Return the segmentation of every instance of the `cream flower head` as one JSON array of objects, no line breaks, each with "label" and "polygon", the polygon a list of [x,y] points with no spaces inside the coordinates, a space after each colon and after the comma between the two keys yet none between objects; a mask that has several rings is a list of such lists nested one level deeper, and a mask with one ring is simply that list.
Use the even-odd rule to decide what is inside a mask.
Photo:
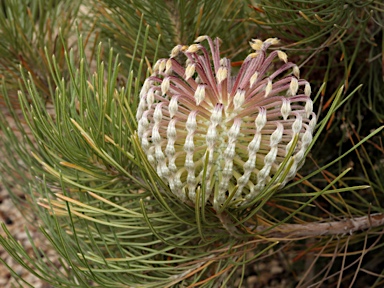
[{"label": "cream flower head", "polygon": [[[311,142],[316,120],[310,95],[311,91],[309,82],[300,78],[298,67],[287,60],[287,56],[283,51],[275,50],[267,54],[268,47],[279,42],[275,37],[262,41],[257,39],[249,43],[254,51],[245,58],[237,74],[232,73],[231,61],[226,58],[220,58],[219,39],[212,40],[209,36],[201,36],[196,39],[196,43],[189,46],[178,45],[172,51],[169,59],[159,59],[153,68],[153,74],[146,79],[140,93],[140,100],[137,112],[138,128],[138,135],[142,147],[149,161],[163,181],[168,184],[173,194],[183,201],[211,203],[216,211],[224,204],[235,207],[244,205],[250,202],[270,184],[276,185],[281,188],[292,179],[303,163],[306,150]],[[288,156],[290,161],[285,161],[286,167],[279,167]],[[204,41],[208,42],[208,48],[199,43]]]}]

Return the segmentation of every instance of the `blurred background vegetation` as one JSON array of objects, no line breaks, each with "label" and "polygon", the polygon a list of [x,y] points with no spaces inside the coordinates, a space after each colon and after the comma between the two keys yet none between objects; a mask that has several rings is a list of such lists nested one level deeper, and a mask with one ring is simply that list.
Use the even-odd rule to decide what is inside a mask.
[{"label": "blurred background vegetation", "polygon": [[[237,240],[229,235],[209,208],[202,211],[186,207],[165,193],[167,189],[145,160],[137,145],[135,116],[140,88],[156,59],[166,57],[176,44],[191,44],[198,35],[222,38],[222,55],[233,59],[236,68],[250,51],[248,42],[253,38],[263,39],[274,37],[281,39],[280,46],[301,69],[301,77],[311,81],[316,110],[320,122],[312,149],[305,164],[291,184],[261,203],[254,211],[227,211],[241,225],[263,225],[272,229],[286,223],[302,224],[344,220],[384,212],[384,148],[383,143],[384,95],[384,4],[380,1],[288,0],[284,1],[250,0],[149,1],[97,0],[70,1],[56,0],[2,0],[0,7],[1,143],[0,179],[20,210],[28,209],[27,218],[37,214],[41,229],[61,258],[61,268],[40,256],[41,250],[35,246],[35,255],[27,255],[11,235],[0,238],[0,243],[17,261],[54,287],[234,287],[235,280],[246,277],[246,267],[272,258],[286,263],[289,268],[283,276],[292,287],[382,287],[384,283],[383,226],[351,233],[302,237],[278,237],[249,231]],[[17,197],[15,182],[19,184],[25,197]]]}]

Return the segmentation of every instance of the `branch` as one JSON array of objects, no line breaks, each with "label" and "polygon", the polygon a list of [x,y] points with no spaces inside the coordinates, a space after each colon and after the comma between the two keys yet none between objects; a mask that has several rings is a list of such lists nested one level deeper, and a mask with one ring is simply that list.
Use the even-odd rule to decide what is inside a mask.
[{"label": "branch", "polygon": [[328,235],[344,235],[348,233],[351,234],[357,231],[378,227],[384,225],[384,213],[377,213],[366,216],[338,221],[327,222],[325,223],[315,222],[304,224],[283,224],[273,228],[262,225],[257,227],[254,231],[260,233],[264,236],[282,238],[288,240],[294,237],[312,237]]}]

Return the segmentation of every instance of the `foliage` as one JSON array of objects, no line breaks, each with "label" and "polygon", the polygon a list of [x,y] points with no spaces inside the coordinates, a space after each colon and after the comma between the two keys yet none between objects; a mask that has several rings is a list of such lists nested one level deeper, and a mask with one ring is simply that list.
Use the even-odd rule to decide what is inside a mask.
[{"label": "foliage", "polygon": [[[36,1],[25,0],[21,6],[20,1],[12,0],[6,0],[1,2],[3,7],[0,10],[0,36],[2,40],[0,44],[0,74],[5,79],[8,91],[14,105],[18,105],[17,92],[21,79],[19,66],[31,73],[33,81],[46,100],[50,96],[52,85],[48,64],[45,58],[45,50],[51,55],[55,55],[58,61],[58,65],[64,65],[64,50],[71,47],[76,30],[74,30],[75,21],[79,21],[78,14],[81,1],[59,1],[55,0],[45,1],[40,0]],[[4,96],[2,96],[0,102],[5,107]]]},{"label": "foliage", "polygon": [[[255,34],[247,20],[249,12],[245,1],[202,0],[198,1],[170,1],[166,0],[154,1],[140,1],[106,0],[97,2],[94,7],[95,19],[95,25],[100,30],[101,38],[106,43],[110,42],[120,55],[124,71],[133,64],[138,66],[142,50],[146,51],[145,60],[154,63],[157,55],[167,56],[173,47],[179,44],[186,44],[191,43],[200,35],[209,35],[213,38],[219,37],[223,40],[225,52],[230,58],[240,54],[249,47],[246,39],[251,39]],[[144,36],[138,33],[141,23],[151,27],[147,41],[143,42]],[[136,61],[132,62],[134,48],[138,50]]]},{"label": "foliage", "polygon": [[[382,123],[384,116],[383,112],[384,70],[382,65],[384,26],[384,4],[380,1],[342,1],[320,0],[310,2],[298,0],[276,1],[262,0],[254,2],[252,6],[254,10],[251,20],[257,25],[268,35],[272,34],[282,39],[283,47],[303,60],[304,72],[319,79],[318,85],[326,81],[329,90],[324,90],[324,103],[329,103],[333,100],[325,95],[344,84],[346,91],[351,91],[361,84],[366,83],[353,101],[348,102],[339,117],[334,121],[334,125],[340,125],[344,118],[357,124],[357,129],[359,133],[364,126],[373,129],[378,121]],[[375,121],[363,121],[362,116],[367,117],[375,116]]]}]

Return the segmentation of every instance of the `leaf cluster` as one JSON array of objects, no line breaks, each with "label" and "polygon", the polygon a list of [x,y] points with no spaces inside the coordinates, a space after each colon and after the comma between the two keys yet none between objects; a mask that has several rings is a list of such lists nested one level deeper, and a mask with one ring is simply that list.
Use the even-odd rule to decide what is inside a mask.
[{"label": "leaf cluster", "polygon": [[[213,38],[218,37],[224,42],[222,48],[228,57],[233,57],[249,49],[248,43],[243,39],[251,39],[255,33],[247,21],[250,11],[247,6],[247,1],[221,1],[211,0],[189,1],[172,1],[166,0],[149,1],[102,0],[94,5],[95,25],[100,32],[101,38],[108,40],[120,55],[124,70],[130,66],[131,60],[135,60],[138,65],[140,57],[133,59],[132,50],[136,46],[140,55],[144,48],[146,52],[145,59],[153,64],[157,54],[164,56],[169,54],[173,47],[179,44],[191,44],[199,35],[208,35]],[[147,41],[143,42],[143,35],[138,34],[140,23],[152,27],[149,32]],[[145,42],[146,47],[142,46]]]},{"label": "leaf cluster", "polygon": [[[13,105],[18,105],[17,94],[19,87],[19,81],[21,81],[20,66],[31,74],[33,80],[36,86],[42,93],[44,98],[48,100],[51,93],[52,81],[50,78],[48,64],[45,58],[45,49],[51,55],[56,55],[59,65],[64,64],[64,50],[71,46],[76,30],[74,30],[75,24],[75,20],[78,15],[81,1],[64,1],[54,0],[44,1],[40,0],[36,1],[25,0],[21,5],[20,1],[12,0],[6,0],[1,2],[0,17],[0,36],[2,40],[0,44],[0,74],[5,81]],[[4,95],[0,99],[0,104],[5,107]]]},{"label": "leaf cluster", "polygon": [[364,121],[369,130],[375,127],[376,123],[384,118],[382,106],[383,101],[384,81],[382,65],[384,26],[384,6],[382,1],[341,1],[319,0],[309,2],[299,0],[275,1],[263,0],[252,3],[254,12],[250,19],[254,23],[261,28],[262,34],[272,34],[282,39],[283,47],[296,57],[296,62],[301,62],[305,75],[318,80],[318,86],[327,81],[327,88],[324,92],[324,103],[332,100],[330,92],[344,85],[347,92],[364,83],[357,96],[346,104],[340,116],[333,122],[334,126],[341,125],[343,117],[356,124],[358,133],[363,129],[363,117],[374,116],[373,121]]}]

